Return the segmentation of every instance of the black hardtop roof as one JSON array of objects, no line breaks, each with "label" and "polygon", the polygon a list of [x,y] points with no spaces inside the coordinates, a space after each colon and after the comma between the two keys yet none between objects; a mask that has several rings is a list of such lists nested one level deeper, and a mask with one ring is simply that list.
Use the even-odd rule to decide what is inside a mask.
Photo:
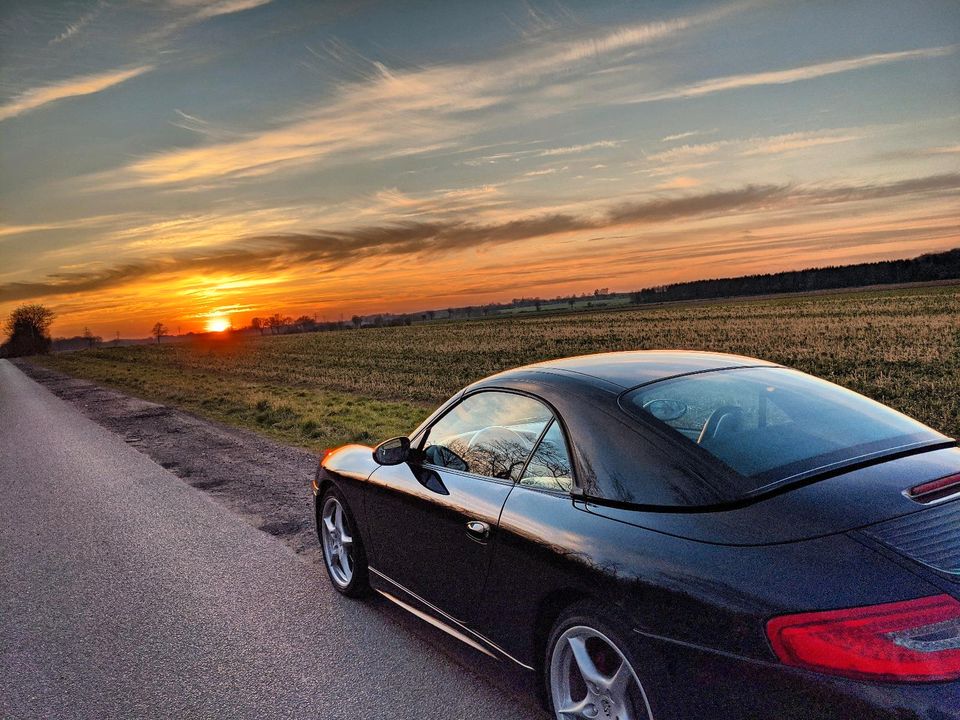
[{"label": "black hardtop roof", "polygon": [[776,367],[775,363],[738,355],[700,351],[668,350],[649,350],[602,353],[570,357],[531,364],[503,372],[492,377],[502,380],[531,375],[530,371],[557,372],[579,376],[588,384],[605,385],[615,385],[624,389],[686,374],[731,368],[765,366]]}]

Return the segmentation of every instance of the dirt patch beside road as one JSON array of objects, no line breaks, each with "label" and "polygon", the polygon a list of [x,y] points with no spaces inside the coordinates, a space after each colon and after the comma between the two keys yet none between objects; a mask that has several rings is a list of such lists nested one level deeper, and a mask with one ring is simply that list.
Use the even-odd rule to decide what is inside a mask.
[{"label": "dirt patch beside road", "polygon": [[256,527],[278,537],[298,553],[315,562],[319,562],[312,510],[310,483],[317,466],[317,458],[313,453],[272,442],[254,433],[225,426],[170,407],[143,400],[27,362],[17,361],[16,365],[26,374],[75,406],[88,417],[123,437],[125,441],[192,485],[208,493]]}]

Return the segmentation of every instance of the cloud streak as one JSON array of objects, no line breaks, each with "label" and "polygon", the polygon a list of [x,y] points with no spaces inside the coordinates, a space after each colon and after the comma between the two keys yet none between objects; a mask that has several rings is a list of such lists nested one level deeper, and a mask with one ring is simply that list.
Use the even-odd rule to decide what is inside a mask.
[{"label": "cloud streak", "polygon": [[858,57],[815,64],[777,71],[768,71],[719,77],[655,92],[644,94],[632,99],[627,103],[643,103],[696,97],[733,90],[766,85],[783,85],[898,62],[947,56],[957,50],[954,45],[895,52],[872,54]]},{"label": "cloud streak", "polygon": [[83,15],[77,20],[69,25],[57,36],[49,41],[48,45],[55,45],[65,41],[71,38],[87,25],[93,21],[101,12],[105,6],[102,1],[91,11]]},{"label": "cloud streak", "polygon": [[15,96],[0,107],[0,121],[15,117],[61,100],[98,93],[154,70],[151,64],[137,67],[75,77],[55,83],[30,89]]},{"label": "cloud streak", "polygon": [[196,3],[190,2],[181,4],[194,5],[198,5],[199,7],[191,18],[194,22],[222,15],[231,14],[248,10],[268,4],[273,0],[221,0],[217,2],[208,2]]},{"label": "cloud streak", "polygon": [[915,178],[884,184],[840,185],[805,187],[784,184],[748,185],[739,188],[617,204],[594,214],[554,213],[484,224],[452,219],[429,222],[407,222],[366,226],[347,230],[258,235],[207,248],[192,248],[95,271],[58,273],[36,282],[12,282],[0,286],[0,302],[95,291],[127,285],[143,278],[210,272],[256,271],[260,274],[316,264],[321,272],[362,260],[454,252],[587,231],[593,232],[715,216],[864,201],[923,194],[956,193],[960,188],[960,172]]}]

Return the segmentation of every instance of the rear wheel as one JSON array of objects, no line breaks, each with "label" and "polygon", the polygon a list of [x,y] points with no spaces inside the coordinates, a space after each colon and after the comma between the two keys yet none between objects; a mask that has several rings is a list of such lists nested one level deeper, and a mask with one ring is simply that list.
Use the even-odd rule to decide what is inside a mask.
[{"label": "rear wheel", "polygon": [[367,593],[369,586],[366,554],[353,516],[340,492],[333,486],[329,486],[322,497],[317,518],[318,530],[322,548],[325,567],[335,590],[349,597],[359,597]]},{"label": "rear wheel", "polygon": [[610,720],[653,720],[650,706],[625,639],[629,634],[617,622],[603,619],[595,609],[581,607],[568,613],[557,622],[548,640],[544,675],[548,700],[552,715],[559,720],[589,719]]}]

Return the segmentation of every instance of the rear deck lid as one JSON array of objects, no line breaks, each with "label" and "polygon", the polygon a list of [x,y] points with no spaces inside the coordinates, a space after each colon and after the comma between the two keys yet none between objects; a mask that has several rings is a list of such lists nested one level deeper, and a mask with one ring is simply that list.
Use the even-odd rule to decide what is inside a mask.
[{"label": "rear deck lid", "polygon": [[922,452],[862,467],[796,487],[786,487],[780,492],[732,509],[651,511],[598,507],[590,508],[596,513],[661,532],[698,541],[734,545],[758,545],[797,541],[866,528],[877,534],[877,539],[896,548],[899,552],[936,567],[955,568],[960,551],[960,499],[939,504],[925,504],[910,496],[911,488],[960,472],[960,448],[953,447]]},{"label": "rear deck lid", "polygon": [[947,576],[955,582],[960,582],[960,498],[933,505],[922,511],[871,526],[863,530],[864,534],[913,560]]}]

